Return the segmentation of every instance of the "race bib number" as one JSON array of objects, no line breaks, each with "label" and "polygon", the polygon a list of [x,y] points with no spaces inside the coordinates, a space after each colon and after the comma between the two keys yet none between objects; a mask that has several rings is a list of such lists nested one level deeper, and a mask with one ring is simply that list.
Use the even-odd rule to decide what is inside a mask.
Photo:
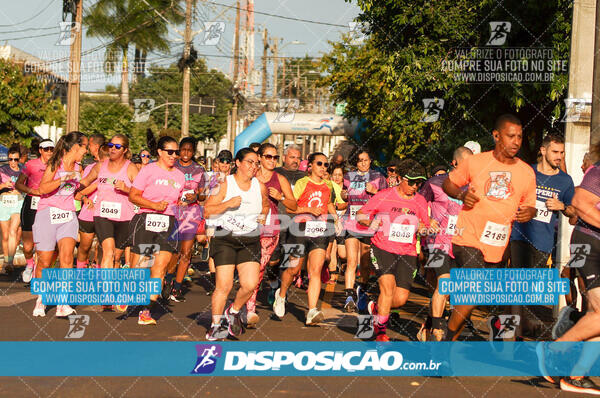
[{"label": "race bib number", "polygon": [[248,233],[252,231],[257,227],[256,223],[250,223],[246,221],[244,216],[239,216],[227,215],[223,220],[222,227],[227,230],[235,234],[244,234]]},{"label": "race bib number", "polygon": [[182,194],[181,200],[184,202],[187,202],[186,197],[187,194],[193,194],[196,192],[193,190],[184,190]]},{"label": "race bib number", "polygon": [[169,225],[169,218],[167,215],[157,214],[147,214],[146,219],[145,227],[147,231],[160,233],[161,232],[167,232]]},{"label": "race bib number", "polygon": [[305,231],[305,236],[310,237],[315,237],[313,238],[319,237],[324,235],[326,230],[326,222],[324,221],[308,221],[306,222]]},{"label": "race bib number", "polygon": [[7,195],[3,195],[2,198],[2,202],[4,206],[10,207],[14,207],[17,205],[19,197],[18,196],[18,195],[13,194],[9,194]]},{"label": "race bib number", "polygon": [[449,215],[448,217],[448,221],[445,233],[446,235],[450,235],[452,236],[456,234],[456,227],[458,215]]},{"label": "race bib number", "polygon": [[31,196],[31,202],[30,209],[33,210],[37,210],[40,197],[38,196]]},{"label": "race bib number", "polygon": [[552,216],[553,212],[547,208],[545,202],[537,200],[536,201],[536,205],[535,205],[537,212],[536,216],[534,219],[541,222],[546,223],[550,223]]},{"label": "race bib number", "polygon": [[503,247],[507,244],[509,237],[510,226],[508,225],[499,224],[489,221],[488,221],[485,226],[484,230],[480,238],[481,242],[490,246]]},{"label": "race bib number", "polygon": [[51,224],[62,224],[71,221],[73,218],[73,212],[53,207],[50,207],[50,214]]},{"label": "race bib number", "polygon": [[359,211],[362,206],[360,205],[351,205],[350,208],[350,217],[353,221],[354,220],[356,219],[356,215],[358,211]]},{"label": "race bib number", "polygon": [[100,207],[100,217],[112,219],[120,219],[121,215],[121,203],[116,202],[112,202],[102,201]]},{"label": "race bib number", "polygon": [[390,229],[389,240],[393,242],[404,243],[413,243],[416,227],[415,225],[407,224],[400,224],[392,223]]}]

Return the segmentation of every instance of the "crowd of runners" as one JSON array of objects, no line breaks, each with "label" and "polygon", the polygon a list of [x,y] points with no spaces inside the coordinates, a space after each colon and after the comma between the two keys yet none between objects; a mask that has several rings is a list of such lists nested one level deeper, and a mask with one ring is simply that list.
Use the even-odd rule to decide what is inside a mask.
[{"label": "crowd of runners", "polygon": [[[290,145],[284,149],[281,167],[278,148],[269,143],[254,144],[235,153],[222,150],[210,165],[195,161],[196,141],[189,137],[178,142],[167,135],[159,139],[155,149],[140,151],[134,164],[128,138],[120,133],[108,139],[72,131],[55,142],[42,140],[36,158],[23,163],[19,148],[9,149],[8,163],[0,169],[3,272],[11,273],[16,249],[22,239],[26,266],[21,279],[26,283],[41,276],[45,267],[84,268],[151,267],[151,278],[161,278],[163,290],[141,309],[106,303],[102,309],[138,315],[139,325],[154,325],[157,306],[185,301],[192,255],[196,252],[209,266],[207,293],[212,299],[212,320],[205,337],[209,340],[241,335],[246,327],[255,327],[261,321],[256,305],[257,293],[264,288],[274,315],[285,322],[287,299],[292,288],[307,289],[306,325],[317,325],[326,319],[318,303],[324,284],[344,284],[343,312],[372,314],[376,342],[390,341],[386,331],[392,310],[405,306],[417,274],[430,291],[429,313],[417,336],[422,341],[457,341],[475,306],[461,305],[449,306],[448,297],[438,293],[438,280],[449,277],[451,268],[481,268],[492,267],[541,268],[556,265],[557,227],[561,212],[574,227],[570,247],[587,246],[581,268],[564,268],[563,275],[572,281],[571,293],[552,331],[556,341],[588,341],[600,338],[600,174],[599,148],[592,148],[583,160],[584,179],[577,188],[564,168],[565,142],[561,136],[546,134],[539,149],[538,162],[529,165],[517,157],[523,139],[521,122],[513,115],[500,115],[493,129],[494,148],[484,153],[475,141],[456,148],[451,165],[436,167],[429,172],[415,159],[392,159],[386,167],[376,168],[368,150],[357,148],[346,159],[337,152],[331,159],[317,151],[302,160],[300,148]],[[529,306],[513,306],[507,313],[520,315],[516,338],[540,338],[540,325]],[[600,392],[588,377],[547,377],[567,391]],[[46,316],[47,310],[39,296],[32,311],[34,316]],[[55,316],[68,316],[76,310],[67,304],[57,306]],[[575,284],[582,295],[583,311],[576,310]],[[81,163],[88,151],[95,161],[84,167]]]}]

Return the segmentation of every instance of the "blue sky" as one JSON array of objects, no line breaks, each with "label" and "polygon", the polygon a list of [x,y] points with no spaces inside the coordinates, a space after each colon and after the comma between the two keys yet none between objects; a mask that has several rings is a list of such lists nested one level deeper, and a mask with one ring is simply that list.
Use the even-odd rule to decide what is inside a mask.
[{"label": "blue sky", "polygon": [[[270,35],[282,38],[280,56],[297,57],[306,55],[317,56],[328,51],[330,47],[327,41],[336,41],[349,30],[348,25],[361,11],[355,4],[348,3],[343,0],[255,0],[255,11],[295,18],[327,23],[341,26],[334,26],[289,20],[267,15],[255,14],[255,62],[260,66],[262,51],[262,28],[266,26]],[[0,17],[0,45],[9,44],[45,60],[56,60],[68,57],[70,47],[57,45],[60,38],[59,24],[62,20],[62,0],[23,0],[17,1],[1,0]],[[193,30],[199,30],[204,26],[203,21],[225,21],[225,31],[217,46],[203,46],[199,44],[202,34],[195,37],[195,47],[200,54],[206,54],[209,67],[218,69],[226,73],[230,73],[232,48],[235,16],[235,10],[221,5],[235,5],[235,0],[211,0],[210,4],[199,0]],[[102,63],[105,50],[101,49],[83,57],[82,65],[82,91],[100,91],[108,84],[119,84],[118,75],[108,76],[102,72]],[[170,54],[150,54],[148,61],[161,64],[168,64],[174,62],[180,57],[183,45],[179,35],[171,28],[170,36],[172,49]],[[108,41],[85,37],[85,27],[82,51],[96,48]],[[67,75],[68,62],[55,62],[52,68],[61,75]],[[84,9],[92,4],[97,0],[84,0]],[[299,41],[304,44],[285,44],[293,41]],[[273,71],[270,63],[267,70]]]}]

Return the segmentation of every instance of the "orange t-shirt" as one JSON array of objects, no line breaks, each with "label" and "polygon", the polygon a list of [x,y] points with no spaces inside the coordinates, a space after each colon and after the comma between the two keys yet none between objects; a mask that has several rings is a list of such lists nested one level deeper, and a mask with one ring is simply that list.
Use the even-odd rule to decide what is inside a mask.
[{"label": "orange t-shirt", "polygon": [[480,199],[472,209],[462,209],[458,216],[456,234],[451,242],[462,246],[475,247],[483,253],[485,261],[494,263],[501,261],[505,249],[509,242],[513,220],[520,207],[535,207],[536,195],[536,180],[534,170],[528,165],[519,159],[513,164],[503,164],[493,156],[493,152],[489,151],[468,157],[454,170],[449,175],[450,181],[460,187],[468,185]]}]

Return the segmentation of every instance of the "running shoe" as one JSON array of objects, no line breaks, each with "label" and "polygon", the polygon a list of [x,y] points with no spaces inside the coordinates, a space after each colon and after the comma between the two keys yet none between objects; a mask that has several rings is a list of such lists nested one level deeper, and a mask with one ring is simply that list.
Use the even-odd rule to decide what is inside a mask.
[{"label": "running shoe", "polygon": [[58,305],[56,309],[56,313],[55,316],[58,317],[67,317],[72,314],[75,314],[76,312],[73,308],[68,305]]},{"label": "running shoe", "polygon": [[432,329],[428,336],[427,341],[432,341],[437,342],[444,341],[445,336],[446,334],[445,330],[441,329]]},{"label": "running shoe", "polygon": [[186,275],[183,280],[183,284],[185,284],[189,286],[191,286],[192,282],[192,278],[188,275]]},{"label": "running shoe", "polygon": [[306,325],[317,325],[322,322],[324,321],[324,314],[316,308],[312,308],[307,314],[306,321]]},{"label": "running shoe", "polygon": [[429,337],[429,331],[426,326],[426,322],[423,322],[421,325],[420,330],[418,331],[416,336],[418,341],[423,342],[424,342],[428,341]]},{"label": "running shoe", "polygon": [[361,286],[358,286],[356,290],[357,296],[357,300],[356,305],[359,312],[363,312],[366,311],[368,303],[369,303],[369,297]]},{"label": "running shoe", "polygon": [[378,321],[373,323],[373,324],[375,336],[375,341],[378,342],[389,342],[390,340],[386,333],[386,326],[379,325]]},{"label": "running shoe", "polygon": [[202,249],[200,258],[201,262],[208,262],[209,258],[209,245],[208,245]]},{"label": "running shoe", "polygon": [[377,315],[377,304],[375,301],[371,300],[368,304],[367,307],[368,313],[371,315]]},{"label": "running shoe", "polygon": [[195,272],[194,268],[190,266],[187,271],[187,275],[189,276],[193,276],[195,273]]},{"label": "running shoe", "polygon": [[228,330],[230,335],[237,337],[243,333],[243,325],[241,319],[241,312],[239,311],[235,314],[231,314],[230,311],[232,307],[230,306],[225,313],[229,322]]},{"label": "running shoe", "polygon": [[285,303],[286,299],[281,297],[280,296],[280,289],[275,290],[275,297],[273,305],[273,310],[276,316],[280,318],[282,318],[285,314]]},{"label": "running shoe", "polygon": [[565,377],[560,380],[560,387],[562,391],[590,394],[593,395],[600,395],[600,387],[593,382],[590,378],[586,376],[587,377]]},{"label": "running shoe", "polygon": [[560,379],[558,376],[554,376],[550,375],[546,366],[548,359],[546,345],[549,342],[542,342],[544,341],[538,343],[536,347],[536,351],[538,362],[538,367],[540,371],[543,378],[550,383],[554,384],[558,384]]},{"label": "running shoe", "polygon": [[347,313],[352,313],[356,311],[356,305],[354,300],[352,296],[347,296],[344,307],[344,311]]},{"label": "running shoe", "polygon": [[173,290],[170,295],[169,298],[169,300],[176,302],[185,302],[185,298],[182,293],[181,289],[177,289],[179,290]]},{"label": "running shoe", "polygon": [[157,324],[156,320],[152,318],[150,311],[146,309],[139,312],[138,320],[138,324],[141,325],[155,325]]},{"label": "running shoe", "polygon": [[126,269],[127,269],[131,268],[130,264],[125,263],[125,264],[122,265],[121,268]]},{"label": "running shoe", "polygon": [[168,300],[173,289],[173,283],[172,281],[168,283],[165,281],[163,285],[163,290],[162,288],[161,296],[164,300]]},{"label": "running shoe", "polygon": [[226,325],[226,321],[224,321],[217,325],[211,325],[211,328],[207,331],[206,338],[206,339],[210,341],[223,340],[227,337],[228,333],[228,326]]},{"label": "running shoe", "polygon": [[31,281],[33,274],[33,267],[26,267],[22,274],[22,279],[24,283],[28,283]]},{"label": "running shoe", "polygon": [[45,317],[45,311],[46,307],[43,303],[42,305],[42,300],[41,296],[38,296],[35,307],[33,311],[33,316],[36,317]]},{"label": "running shoe", "polygon": [[576,309],[570,306],[564,306],[560,311],[557,320],[552,329],[552,339],[556,340],[564,335],[567,331],[573,327],[575,323],[571,319],[571,314],[577,311]]},{"label": "running shoe", "polygon": [[271,288],[269,291],[267,299],[269,305],[272,307],[275,301],[275,290]]},{"label": "running shoe", "polygon": [[247,317],[247,323],[246,321],[247,328],[255,328],[258,323],[260,319],[259,315],[254,312],[248,312]]},{"label": "running shoe", "polygon": [[102,311],[104,312],[108,312],[113,310],[113,306],[111,305],[102,305]]},{"label": "running shoe", "polygon": [[123,313],[127,311],[128,306],[126,305],[115,305],[114,307],[117,312]]}]

